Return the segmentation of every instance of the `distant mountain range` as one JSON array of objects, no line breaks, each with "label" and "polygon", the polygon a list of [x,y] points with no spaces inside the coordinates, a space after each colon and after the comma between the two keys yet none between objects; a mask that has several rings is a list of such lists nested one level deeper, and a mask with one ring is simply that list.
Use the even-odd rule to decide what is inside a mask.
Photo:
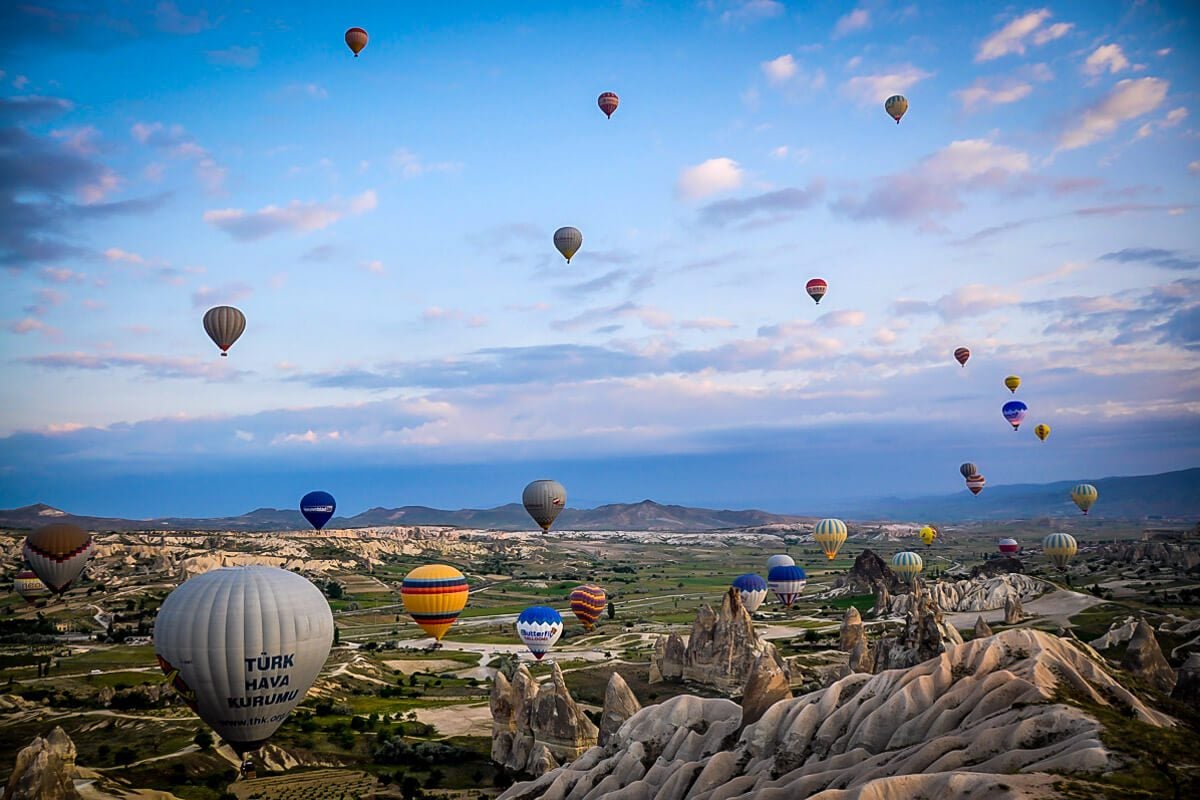
[{"label": "distant mountain range", "polygon": [[[961,521],[1079,515],[1068,494],[1076,481],[1046,484],[989,486],[977,497],[963,489],[960,493],[920,498],[890,498],[851,505],[835,504],[823,512],[854,520],[918,520]],[[603,505],[593,509],[565,509],[556,522],[556,530],[642,530],[697,531],[812,522],[816,517],[774,514],[755,510],[714,510],[659,504],[647,499],[639,503]],[[75,515],[41,503],[11,510],[0,510],[0,528],[29,529],[58,521],[74,523],[90,530],[113,531],[152,530],[246,531],[301,530],[310,527],[298,511],[261,508],[236,517],[206,518],[164,518],[136,520]],[[1156,475],[1088,480],[1098,489],[1099,499],[1091,515],[1111,519],[1170,519],[1195,520],[1200,517],[1200,467]],[[377,507],[350,517],[335,517],[326,527],[332,529],[408,525],[443,526],[514,531],[535,529],[521,505],[513,503],[490,509],[444,510],[415,505],[390,509]]]}]

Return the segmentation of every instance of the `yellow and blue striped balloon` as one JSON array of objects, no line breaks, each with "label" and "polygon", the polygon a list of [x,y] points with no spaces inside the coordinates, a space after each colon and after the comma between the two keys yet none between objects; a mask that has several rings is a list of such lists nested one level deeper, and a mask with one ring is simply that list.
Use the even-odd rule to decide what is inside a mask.
[{"label": "yellow and blue striped balloon", "polygon": [[1049,560],[1061,571],[1065,571],[1067,564],[1078,551],[1077,541],[1071,535],[1064,533],[1053,533],[1044,538],[1042,543],[1043,551]]},{"label": "yellow and blue striped balloon", "polygon": [[817,523],[814,530],[814,541],[820,545],[828,560],[834,560],[839,550],[846,540],[848,535],[848,530],[846,525],[842,520],[834,518],[826,518]]},{"label": "yellow and blue striped balloon", "polygon": [[434,564],[418,567],[407,574],[402,583],[401,593],[404,606],[415,622],[426,632],[440,641],[465,607],[469,592],[467,581],[461,572],[451,566]]},{"label": "yellow and blue striped balloon", "polygon": [[896,553],[891,560],[891,569],[907,582],[911,582],[923,569],[923,560],[917,553],[908,551]]},{"label": "yellow and blue striped balloon", "polygon": [[1086,516],[1089,510],[1098,498],[1098,490],[1093,485],[1082,483],[1074,487],[1071,491],[1071,498]]}]

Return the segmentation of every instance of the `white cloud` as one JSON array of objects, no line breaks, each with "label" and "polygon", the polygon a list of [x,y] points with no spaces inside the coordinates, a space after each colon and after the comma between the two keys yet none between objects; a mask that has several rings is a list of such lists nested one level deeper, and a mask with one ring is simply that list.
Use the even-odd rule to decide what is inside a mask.
[{"label": "white cloud", "polygon": [[1099,105],[1086,109],[1080,116],[1078,123],[1063,133],[1059,143],[1059,150],[1070,150],[1080,148],[1111,135],[1120,123],[1141,116],[1158,108],[1165,99],[1169,85],[1167,81],[1149,77],[1140,79],[1127,79],[1120,81]]},{"label": "white cloud", "polygon": [[379,260],[363,261],[362,264],[363,268],[372,273],[377,274],[384,274],[386,270],[382,261]]},{"label": "white cloud", "polygon": [[863,8],[858,8],[841,17],[836,23],[833,34],[834,38],[838,38],[859,31],[869,28],[871,23],[870,14],[868,10]]},{"label": "white cloud", "polygon": [[735,0],[731,7],[723,12],[720,18],[723,23],[730,24],[745,22],[753,22],[764,19],[768,19],[783,15],[786,6],[776,0]]},{"label": "white cloud", "polygon": [[924,161],[925,171],[932,177],[941,180],[964,182],[998,173],[1005,175],[1028,172],[1030,168],[1030,160],[1026,153],[982,139],[956,140]]},{"label": "white cloud", "polygon": [[1129,63],[1119,45],[1115,44],[1107,44],[1099,47],[1089,55],[1083,66],[1083,72],[1093,76],[1098,76],[1104,73],[1115,74],[1129,67]]},{"label": "white cloud", "polygon": [[989,86],[985,79],[977,79],[970,87],[954,92],[965,110],[969,112],[981,106],[990,106],[1011,104],[1027,97],[1032,91],[1032,87],[1029,83],[1013,82],[996,86]]},{"label": "white cloud", "polygon": [[898,337],[897,333],[890,329],[885,327],[879,327],[876,331],[872,338],[875,343],[882,345],[886,345],[894,343]]},{"label": "white cloud", "polygon": [[910,64],[900,66],[889,72],[878,74],[853,77],[843,84],[842,92],[862,105],[882,104],[890,95],[901,94],[922,80],[933,75]]},{"label": "white cloud", "polygon": [[406,178],[414,178],[425,174],[438,172],[453,173],[461,172],[464,165],[460,162],[426,162],[416,153],[406,148],[398,148],[391,156],[389,162],[391,168],[399,172]]},{"label": "white cloud", "polygon": [[1196,175],[1200,175],[1200,160],[1196,160],[1188,164],[1188,169],[1191,174]]},{"label": "white cloud", "polygon": [[1168,112],[1166,116],[1157,122],[1153,121],[1142,124],[1134,137],[1138,139],[1149,137],[1155,130],[1161,130],[1176,127],[1188,117],[1188,110],[1184,107],[1178,107]]},{"label": "white cloud", "polygon": [[315,83],[299,83],[287,85],[285,91],[290,94],[302,94],[310,98],[322,100],[328,98],[328,91],[323,87]]},{"label": "white cloud", "polygon": [[798,68],[794,58],[788,53],[770,61],[762,62],[761,67],[767,78],[773,83],[783,83],[795,76]]},{"label": "white cloud", "polygon": [[845,309],[828,312],[819,317],[818,321],[829,327],[857,327],[863,324],[866,318],[866,314],[862,311]]},{"label": "white cloud", "polygon": [[59,129],[51,132],[51,136],[62,141],[62,146],[69,151],[80,156],[89,156],[94,155],[99,151],[96,142],[100,135],[99,131],[92,125],[75,128]]},{"label": "white cloud", "polygon": [[698,319],[680,321],[679,328],[704,331],[731,329],[736,327],[734,323],[728,320],[719,318],[702,318]]},{"label": "white cloud", "polygon": [[209,210],[203,213],[203,220],[225,231],[236,239],[248,241],[258,239],[281,231],[308,232],[325,228],[347,215],[359,215],[377,207],[377,198],[374,190],[368,190],[346,201],[336,198],[324,203],[294,201],[285,207],[270,205],[253,212],[233,208]]},{"label": "white cloud", "polygon": [[1066,35],[1073,26],[1068,23],[1059,23],[1040,29],[1042,24],[1053,15],[1048,9],[1041,9],[1026,14],[1013,20],[984,40],[978,49],[974,60],[978,63],[989,61],[1010,54],[1025,54],[1027,40],[1031,39],[1035,45],[1042,45]]},{"label": "white cloud", "polygon": [[29,81],[28,77],[24,75],[18,75],[13,80],[11,85],[18,90],[22,90],[28,85]]},{"label": "white cloud", "polygon": [[683,169],[678,178],[676,189],[677,197],[688,200],[695,200],[741,187],[744,173],[737,162],[725,156],[708,160],[698,165]]},{"label": "white cloud", "polygon": [[107,260],[111,262],[115,262],[137,264],[144,264],[145,260],[141,255],[118,248],[113,247],[104,251],[104,255]]},{"label": "white cloud", "polygon": [[98,176],[92,181],[80,187],[77,193],[82,203],[88,205],[100,202],[109,194],[117,189],[123,181],[118,174],[110,169],[104,167]]},{"label": "white cloud", "polygon": [[934,306],[943,317],[950,320],[984,314],[996,309],[1019,303],[1019,297],[992,286],[980,284],[970,284],[959,288],[935,302]]}]

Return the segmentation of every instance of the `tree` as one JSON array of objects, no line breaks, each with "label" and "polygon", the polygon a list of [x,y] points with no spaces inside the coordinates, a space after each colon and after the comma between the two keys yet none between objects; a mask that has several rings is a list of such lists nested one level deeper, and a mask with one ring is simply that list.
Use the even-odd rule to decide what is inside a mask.
[{"label": "tree", "polygon": [[333,645],[336,646],[340,643],[340,632],[336,625],[334,628]]},{"label": "tree", "polygon": [[214,741],[213,737],[209,731],[201,729],[196,734],[193,739],[193,741],[202,751],[207,750],[213,745]]},{"label": "tree", "polygon": [[615,618],[616,615],[614,601],[609,601],[607,607],[607,615],[610,620]]},{"label": "tree", "polygon": [[342,599],[344,595],[344,589],[338,582],[331,580],[325,584],[325,592],[330,599]]}]

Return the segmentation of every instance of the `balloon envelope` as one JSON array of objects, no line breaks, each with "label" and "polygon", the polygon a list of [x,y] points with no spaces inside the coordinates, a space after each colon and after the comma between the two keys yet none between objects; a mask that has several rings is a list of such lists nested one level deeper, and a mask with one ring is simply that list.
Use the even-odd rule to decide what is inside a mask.
[{"label": "balloon envelope", "polygon": [[1009,375],[1004,380],[1004,385],[1014,393],[1021,384],[1021,378],[1015,375]]},{"label": "balloon envelope", "polygon": [[1050,426],[1043,424],[1038,424],[1034,429],[1035,434],[1039,440],[1044,441],[1047,439],[1051,431]]},{"label": "balloon envelope", "polygon": [[24,542],[23,553],[32,570],[53,593],[63,594],[82,572],[95,548],[94,538],[88,533],[75,525],[59,523],[45,526],[29,534]]},{"label": "balloon envelope", "polygon": [[790,608],[801,595],[806,583],[806,573],[800,566],[778,566],[771,568],[768,574],[768,585],[770,589],[784,606]]},{"label": "balloon envelope", "polygon": [[933,527],[926,525],[921,528],[918,533],[918,537],[922,543],[927,546],[931,546],[937,537],[937,532]]},{"label": "balloon envelope", "polygon": [[768,582],[756,573],[746,573],[735,578],[731,585],[738,590],[740,598],[746,610],[752,614],[761,606],[768,592]]},{"label": "balloon envelope", "polygon": [[923,561],[917,553],[905,551],[897,553],[891,560],[891,569],[904,580],[910,582],[923,570]]},{"label": "balloon envelope", "polygon": [[313,491],[304,495],[300,502],[300,511],[307,521],[318,531],[322,529],[334,515],[336,508],[336,502],[332,495],[323,491]]},{"label": "balloon envelope", "polygon": [[1028,410],[1027,405],[1021,401],[1010,401],[1005,403],[1002,409],[1002,413],[1004,417],[1012,426],[1014,430],[1019,429],[1020,424],[1026,417]]},{"label": "balloon envelope", "polygon": [[564,257],[568,263],[581,247],[582,243],[582,233],[577,229],[569,226],[560,228],[554,233],[553,240],[555,247]]},{"label": "balloon envelope", "polygon": [[899,124],[901,118],[906,112],[908,108],[908,101],[903,95],[894,95],[885,100],[885,111]]},{"label": "balloon envelope", "polygon": [[355,57],[364,49],[368,42],[368,34],[362,27],[352,27],[345,32],[345,41],[347,45],[352,51]]},{"label": "balloon envelope", "polygon": [[1076,540],[1071,535],[1063,533],[1053,533],[1044,538],[1042,543],[1043,551],[1049,560],[1061,571],[1065,571],[1067,564],[1077,552],[1078,548]]},{"label": "balloon envelope", "polygon": [[569,596],[572,611],[587,630],[591,630],[606,608],[607,598],[605,590],[600,586],[593,584],[584,584],[573,590]]},{"label": "balloon envelope", "polygon": [[1071,498],[1080,509],[1086,515],[1098,498],[1098,490],[1093,485],[1087,484],[1080,484],[1071,489]]},{"label": "balloon envelope", "polygon": [[305,697],[325,662],[333,640],[333,618],[325,598],[313,584],[299,575],[277,567],[247,566],[214,569],[185,581],[164,600],[157,617],[153,634],[158,663],[174,687],[205,722],[240,754],[259,748]]},{"label": "balloon envelope", "polygon": [[826,281],[820,278],[813,278],[806,283],[806,292],[818,305],[825,294],[827,293],[828,285]]},{"label": "balloon envelope", "polygon": [[960,465],[960,473],[965,479],[977,474],[978,474],[978,468],[974,463],[966,462]]},{"label": "balloon envelope", "polygon": [[408,573],[403,580],[401,590],[402,600],[406,610],[417,624],[427,633],[440,641],[465,607],[469,596],[469,585],[462,573],[455,568],[447,565],[432,564],[418,567]]},{"label": "balloon envelope", "polygon": [[828,518],[820,521],[815,525],[813,539],[822,549],[828,560],[834,560],[841,547],[847,539],[848,531],[846,524],[841,519]]},{"label": "balloon envelope", "polygon": [[244,315],[239,309],[229,306],[218,306],[209,309],[204,315],[203,324],[205,331],[221,351],[221,356],[227,356],[227,352],[240,337],[246,328],[246,319]]},{"label": "balloon envelope", "polygon": [[548,531],[565,506],[566,498],[566,492],[561,483],[548,479],[534,480],[523,489],[522,501],[525,509],[534,520],[544,531]]},{"label": "balloon envelope", "polygon": [[32,603],[37,599],[51,594],[50,590],[42,580],[31,570],[22,570],[14,577],[14,591],[27,602]]},{"label": "balloon envelope", "polygon": [[516,626],[518,635],[539,662],[561,636],[563,628],[561,616],[555,609],[545,606],[532,606],[524,610],[517,619]]},{"label": "balloon envelope", "polygon": [[794,566],[795,562],[793,558],[786,554],[777,554],[769,557],[767,561],[767,566],[768,572],[772,569],[778,566]]},{"label": "balloon envelope", "polygon": [[967,478],[966,481],[967,488],[971,491],[973,495],[977,495],[981,492],[985,485],[986,481],[984,475],[976,474]]},{"label": "balloon envelope", "polygon": [[612,114],[618,108],[619,102],[618,95],[612,92],[605,92],[599,95],[597,102],[600,109],[605,113],[607,118],[611,118]]},{"label": "balloon envelope", "polygon": [[1020,548],[1019,544],[1015,539],[1009,538],[1003,538],[998,541],[997,546],[999,552],[1008,555],[1019,553]]},{"label": "balloon envelope", "polygon": [[971,354],[969,349],[965,347],[959,347],[954,352],[954,356],[956,360],[960,365],[965,367],[965,365],[969,359]]}]

